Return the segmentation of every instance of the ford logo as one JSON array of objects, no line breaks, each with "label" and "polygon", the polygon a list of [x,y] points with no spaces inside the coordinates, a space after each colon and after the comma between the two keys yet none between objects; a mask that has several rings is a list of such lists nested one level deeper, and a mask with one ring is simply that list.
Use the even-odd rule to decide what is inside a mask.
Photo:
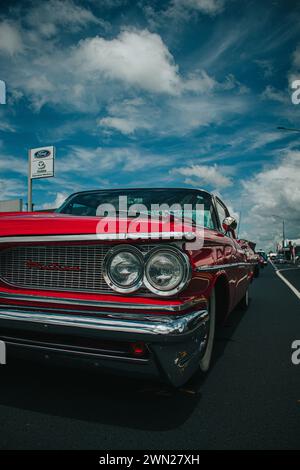
[{"label": "ford logo", "polygon": [[48,150],[43,149],[45,150],[40,150],[34,153],[34,157],[37,158],[45,158],[49,156],[50,156],[51,152]]}]

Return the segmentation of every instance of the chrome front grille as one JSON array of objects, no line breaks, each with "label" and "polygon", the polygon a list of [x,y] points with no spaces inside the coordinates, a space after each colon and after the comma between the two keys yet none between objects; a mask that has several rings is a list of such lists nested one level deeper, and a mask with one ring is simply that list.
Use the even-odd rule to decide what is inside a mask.
[{"label": "chrome front grille", "polygon": [[[22,246],[4,250],[0,255],[0,278],[5,282],[16,287],[51,290],[57,290],[99,293],[112,293],[117,294],[105,282],[103,276],[103,264],[105,256],[111,247],[110,245],[66,245]],[[154,245],[141,245],[140,248],[143,253],[147,253]],[[149,291],[142,287],[139,291],[140,293],[147,292],[149,296]]]}]

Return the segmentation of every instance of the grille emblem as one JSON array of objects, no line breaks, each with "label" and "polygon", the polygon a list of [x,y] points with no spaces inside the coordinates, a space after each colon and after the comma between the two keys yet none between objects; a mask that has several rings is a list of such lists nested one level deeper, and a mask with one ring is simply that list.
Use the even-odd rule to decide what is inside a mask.
[{"label": "grille emblem", "polygon": [[25,264],[27,269],[34,269],[52,271],[81,271],[81,268],[78,266],[72,266],[62,265],[58,263],[42,264],[42,263],[30,260],[27,260]]}]

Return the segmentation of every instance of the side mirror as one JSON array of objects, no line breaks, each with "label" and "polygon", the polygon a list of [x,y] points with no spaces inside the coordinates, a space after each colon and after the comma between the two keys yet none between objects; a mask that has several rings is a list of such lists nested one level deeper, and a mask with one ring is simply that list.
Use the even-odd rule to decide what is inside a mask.
[{"label": "side mirror", "polygon": [[225,232],[227,232],[230,230],[236,230],[237,226],[237,222],[235,218],[230,216],[227,216],[223,221],[222,226]]}]

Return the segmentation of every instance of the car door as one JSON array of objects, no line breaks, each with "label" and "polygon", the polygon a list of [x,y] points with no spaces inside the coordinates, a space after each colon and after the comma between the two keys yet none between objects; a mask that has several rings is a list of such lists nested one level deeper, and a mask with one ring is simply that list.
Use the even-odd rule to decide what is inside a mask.
[{"label": "car door", "polygon": [[219,221],[219,229],[220,233],[224,238],[224,263],[232,265],[232,269],[228,268],[227,270],[229,274],[231,283],[234,288],[232,293],[233,295],[233,304],[235,305],[244,295],[248,285],[248,270],[245,264],[246,259],[244,251],[236,240],[235,233],[234,231],[226,232],[223,228],[222,223],[224,219],[231,215],[223,202],[217,197],[215,199],[215,205]]}]

